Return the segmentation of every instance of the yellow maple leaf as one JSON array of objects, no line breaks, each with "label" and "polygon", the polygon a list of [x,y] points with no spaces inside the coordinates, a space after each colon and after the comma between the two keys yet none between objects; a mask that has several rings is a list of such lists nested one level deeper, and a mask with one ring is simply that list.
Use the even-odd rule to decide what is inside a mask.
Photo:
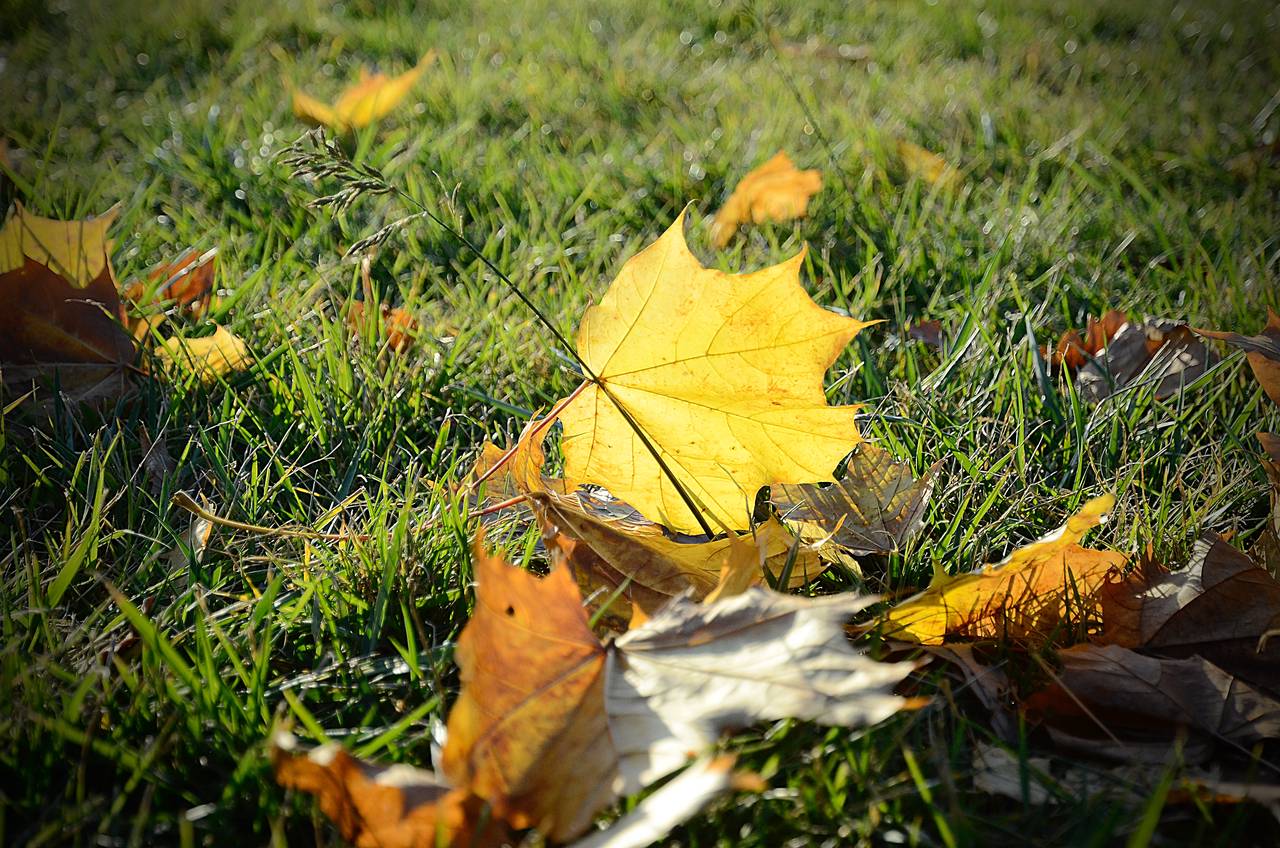
[{"label": "yellow maple leaf", "polygon": [[166,340],[154,350],[157,357],[167,368],[181,362],[199,374],[201,382],[210,383],[231,372],[245,369],[252,361],[245,341],[219,325],[212,336],[190,339],[172,337]]},{"label": "yellow maple leaf", "polygon": [[678,531],[698,531],[699,521],[628,421],[628,417],[643,431],[668,468],[706,516],[727,530],[746,530],[758,490],[766,484],[831,481],[834,468],[859,440],[854,406],[830,407],[823,391],[823,373],[865,323],[821,308],[807,295],[798,278],[805,251],[780,264],[751,273],[734,275],[703,267],[684,242],[682,213],[658,241],[628,260],[599,304],[586,311],[577,339],[578,353],[599,382],[588,383],[562,413],[566,484],[571,488],[583,483],[600,484],[646,516]]},{"label": "yellow maple leaf", "polygon": [[771,221],[783,221],[806,216],[809,199],[822,188],[821,172],[814,169],[799,171],[785,152],[780,151],[765,163],[747,173],[739,183],[715,217],[712,232],[712,240],[716,247],[725,247],[741,224]]},{"label": "yellow maple leaf", "polygon": [[332,106],[297,90],[293,91],[293,110],[297,117],[312,124],[323,125],[340,132],[346,132],[364,127],[388,114],[405,98],[427,67],[433,63],[437,54],[433,49],[425,54],[415,67],[397,77],[389,77],[382,73],[369,73],[367,69],[361,69],[359,81],[344,92]]},{"label": "yellow maple leaf", "polygon": [[958,577],[940,576],[924,591],[887,611],[885,633],[894,638],[930,645],[942,644],[946,637],[1035,639],[1047,637],[1072,609],[1090,605],[1115,570],[1123,566],[1128,557],[1118,552],[1086,549],[1077,544],[1090,529],[1101,523],[1116,501],[1110,494],[1091,499],[1059,529],[1034,543],[1016,550],[1004,561]]}]

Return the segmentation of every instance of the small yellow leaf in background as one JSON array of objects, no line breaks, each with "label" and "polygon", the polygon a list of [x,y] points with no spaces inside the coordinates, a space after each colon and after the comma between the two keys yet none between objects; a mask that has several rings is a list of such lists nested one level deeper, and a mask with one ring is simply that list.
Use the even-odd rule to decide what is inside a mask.
[{"label": "small yellow leaf in background", "polygon": [[1090,500],[1057,531],[1016,551],[1005,561],[968,574],[936,579],[928,589],[890,610],[885,616],[886,636],[932,646],[942,644],[945,637],[979,638],[1043,639],[1074,609],[1091,604],[1114,570],[1123,566],[1128,557],[1118,552],[1085,549],[1077,544],[1090,529],[1100,524],[1114,504],[1114,495],[1104,495]]},{"label": "small yellow leaf in background", "polygon": [[897,152],[903,167],[909,176],[915,177],[940,188],[949,189],[958,186],[960,182],[960,175],[957,169],[948,163],[940,156],[920,146],[905,140],[898,140],[897,145]]},{"label": "small yellow leaf in background", "polygon": [[628,260],[600,303],[585,313],[577,339],[578,354],[600,381],[589,385],[561,412],[566,483],[573,489],[583,482],[603,486],[647,517],[679,532],[700,532],[700,524],[667,475],[632,429],[632,421],[642,429],[672,474],[720,530],[748,529],[757,491],[766,484],[832,481],[835,466],[860,440],[853,406],[830,407],[823,388],[823,374],[866,322],[827,311],[812,300],[798,279],[804,253],[773,267],[738,276],[703,267],[684,242],[683,212],[655,243]]},{"label": "small yellow leaf in background", "polygon": [[821,172],[817,170],[798,170],[785,152],[779,152],[764,164],[746,174],[714,218],[712,240],[716,247],[725,247],[741,224],[788,220],[806,216],[809,199],[822,188]]},{"label": "small yellow leaf in background", "polygon": [[293,91],[293,110],[297,117],[314,125],[322,125],[339,132],[346,132],[364,127],[388,114],[405,98],[427,67],[434,63],[437,53],[433,50],[425,54],[414,68],[396,77],[389,77],[381,73],[370,73],[362,68],[359,81],[344,92],[332,106],[297,90]]},{"label": "small yellow leaf in background", "polygon": [[174,337],[165,340],[155,351],[157,358],[168,368],[180,362],[197,373],[203,382],[210,383],[229,373],[246,369],[252,360],[244,340],[219,325],[212,336],[193,339]]}]

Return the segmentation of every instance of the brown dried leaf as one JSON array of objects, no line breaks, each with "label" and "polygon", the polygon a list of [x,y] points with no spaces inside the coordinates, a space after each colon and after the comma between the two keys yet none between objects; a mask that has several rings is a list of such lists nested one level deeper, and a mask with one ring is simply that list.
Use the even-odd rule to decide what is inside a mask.
[{"label": "brown dried leaf", "polygon": [[1166,319],[1152,319],[1144,323],[1128,323],[1122,326],[1106,346],[1080,368],[1076,375],[1080,396],[1092,403],[1098,403],[1141,378],[1144,384],[1155,383],[1154,397],[1162,399],[1178,393],[1184,385],[1200,377],[1217,359],[1194,335],[1186,324]]},{"label": "brown dried leaf", "polygon": [[1061,666],[1054,682],[1025,701],[1028,714],[1045,723],[1057,745],[1119,760],[1166,762],[1171,745],[1184,728],[1194,732],[1182,752],[1188,763],[1206,759],[1215,740],[1225,741],[1243,749],[1269,739],[1280,738],[1280,703],[1270,693],[1226,672],[1199,655],[1182,659],[1148,656],[1117,645],[1096,646],[1084,644],[1059,652]]},{"label": "brown dried leaf", "polygon": [[121,291],[121,297],[136,309],[145,309],[161,302],[168,302],[184,313],[194,318],[202,317],[210,304],[216,275],[217,248],[197,254],[194,250],[188,251],[172,262],[161,265],[149,272],[147,283],[137,279],[124,285]]},{"label": "brown dried leaf", "polygon": [[6,383],[28,382],[55,375],[63,391],[82,399],[118,393],[125,386],[125,373],[137,355],[133,341],[121,324],[122,310],[109,260],[109,243],[105,235],[115,217],[115,210],[91,220],[64,222],[31,215],[20,204],[0,231],[0,300],[6,307],[0,320],[0,363]]},{"label": "brown dried leaf", "polygon": [[900,549],[918,530],[935,484],[941,461],[937,462],[918,480],[914,478],[908,464],[894,462],[888,451],[863,443],[850,458],[843,476],[834,484],[780,484],[771,487],[771,500],[784,520],[797,526],[802,537],[810,541],[820,540],[843,548],[853,555],[889,553]]},{"label": "brown dried leaf", "polygon": [[1221,340],[1247,353],[1247,358],[1256,378],[1266,394],[1275,402],[1280,404],[1280,315],[1268,308],[1268,320],[1262,332],[1255,336],[1243,336],[1236,333],[1195,329],[1194,332],[1206,337]]},{"label": "brown dried leaf", "polygon": [[[396,353],[404,353],[418,333],[419,323],[415,317],[405,309],[381,304],[380,306],[378,330],[380,334],[385,334],[389,348]],[[348,326],[353,333],[359,333],[367,321],[364,301],[355,300],[348,305],[347,320]]]}]

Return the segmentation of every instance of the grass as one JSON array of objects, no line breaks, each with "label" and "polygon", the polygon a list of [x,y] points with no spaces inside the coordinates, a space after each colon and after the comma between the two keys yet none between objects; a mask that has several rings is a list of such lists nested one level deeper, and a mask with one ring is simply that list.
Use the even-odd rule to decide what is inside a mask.
[{"label": "grass", "polygon": [[[0,428],[0,695],[13,706],[0,717],[0,842],[32,845],[267,844],[332,844],[336,837],[312,804],[279,791],[264,760],[264,739],[276,717],[291,716],[304,736],[337,739],[366,755],[427,763],[431,728],[457,692],[449,647],[470,612],[469,521],[451,491],[482,438],[507,435],[578,382],[548,335],[476,257],[438,227],[416,222],[388,242],[371,265],[377,297],[412,310],[424,329],[408,355],[394,355],[372,326],[349,332],[343,305],[362,290],[346,247],[412,210],[392,197],[366,198],[339,216],[306,205],[333,186],[296,180],[275,157],[303,131],[289,111],[286,82],[330,97],[366,63],[399,72],[432,46],[443,54],[404,109],[349,141],[351,152],[463,231],[568,333],[624,261],[692,202],[690,243],[709,263],[740,271],[783,259],[809,243],[804,280],[818,302],[887,323],[865,331],[829,375],[832,402],[865,402],[864,431],[920,470],[943,458],[945,472],[917,543],[899,556],[863,563],[870,588],[896,593],[925,583],[936,562],[952,572],[994,559],[1056,525],[1087,496],[1114,489],[1121,507],[1094,542],[1181,562],[1201,529],[1232,530],[1247,544],[1268,509],[1253,431],[1280,426],[1238,353],[1169,400],[1141,386],[1093,408],[1042,367],[1036,348],[1110,307],[1254,333],[1280,298],[1276,169],[1242,178],[1227,163],[1279,132],[1280,13],[1264,4],[1042,2],[804,3],[757,11],[734,1],[599,4],[346,2],[41,4],[1,3],[0,92],[17,191],[35,212],[71,218],[121,204],[113,264],[124,280],[190,246],[219,248],[221,300],[209,317],[246,338],[258,361],[221,384],[141,382],[138,394],[102,409],[44,407],[6,396]],[[973,747],[991,736],[982,714],[957,710],[943,680],[934,706],[859,734],[788,722],[754,729],[731,742],[776,788],[719,805],[672,837],[683,845],[1048,844],[1272,842],[1276,823],[1257,807],[1164,807],[1166,785],[1142,803],[1095,797],[1033,808],[973,791]],[[826,177],[808,220],[747,231],[720,254],[709,249],[708,218],[740,176],[780,148]],[[369,541],[319,542],[218,530],[198,561],[182,545],[190,517],[168,503],[184,489],[240,522],[368,533]],[[901,136],[939,152],[965,172],[963,189],[940,193],[901,174],[892,150]],[[869,62],[774,50],[776,42],[869,45]],[[906,338],[908,324],[938,318],[948,341],[941,353]],[[819,592],[859,586],[854,574],[831,572]]]}]

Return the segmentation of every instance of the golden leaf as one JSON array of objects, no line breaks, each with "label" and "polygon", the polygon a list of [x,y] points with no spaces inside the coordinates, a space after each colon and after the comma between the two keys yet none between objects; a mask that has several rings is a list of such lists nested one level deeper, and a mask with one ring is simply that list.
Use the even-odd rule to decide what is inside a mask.
[{"label": "golden leaf", "polygon": [[171,337],[156,348],[155,355],[165,368],[181,363],[198,374],[203,382],[210,383],[231,372],[245,369],[253,360],[244,341],[219,325],[212,336],[190,339]]},{"label": "golden leaf", "polygon": [[600,382],[590,384],[561,413],[567,484],[596,483],[674,531],[698,531],[701,526],[675,486],[632,429],[628,416],[641,428],[671,472],[709,518],[726,529],[747,529],[757,491],[766,484],[830,481],[835,467],[859,440],[854,406],[830,407],[823,391],[823,374],[865,323],[821,308],[808,296],[798,280],[804,252],[783,263],[753,273],[734,275],[706,268],[690,252],[683,236],[683,212],[661,238],[626,263],[599,305],[588,310],[579,329],[577,351]]},{"label": "golden leaf", "polygon": [[806,216],[809,199],[822,188],[821,172],[817,170],[798,170],[785,152],[780,151],[765,163],[746,174],[715,216],[712,232],[712,242],[717,247],[723,247],[728,243],[741,224],[771,221],[783,221]]},{"label": "golden leaf", "polygon": [[1067,617],[1068,610],[1091,604],[1114,570],[1123,566],[1128,557],[1117,552],[1086,549],[1077,544],[1089,530],[1101,523],[1116,501],[1112,495],[1103,495],[1089,501],[1059,529],[1038,541],[1014,551],[1007,560],[969,574],[935,579],[929,588],[888,611],[885,616],[885,634],[895,638],[930,645],[942,644],[944,637],[1041,639]]},{"label": "golden leaf", "polygon": [[388,114],[405,98],[427,67],[434,63],[437,53],[433,50],[425,54],[414,68],[396,77],[389,77],[381,73],[370,73],[362,68],[359,81],[344,92],[332,106],[326,104],[300,91],[293,91],[293,110],[297,117],[314,125],[323,125],[340,132],[346,132],[364,127]]}]

